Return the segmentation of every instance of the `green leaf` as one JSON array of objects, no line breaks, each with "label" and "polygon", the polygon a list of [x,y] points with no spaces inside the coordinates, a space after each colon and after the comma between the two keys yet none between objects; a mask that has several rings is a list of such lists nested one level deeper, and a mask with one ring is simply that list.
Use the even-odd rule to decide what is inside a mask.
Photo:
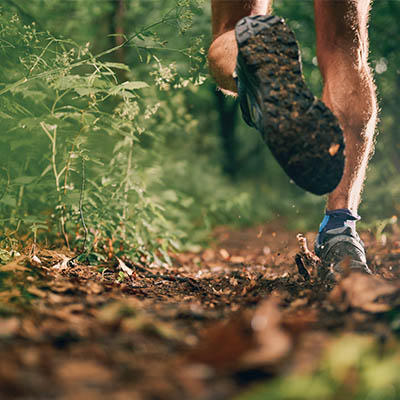
[{"label": "green leaf", "polygon": [[10,119],[14,118],[12,116],[5,113],[1,111],[0,112],[0,118]]},{"label": "green leaf", "polygon": [[78,88],[79,87],[73,89],[81,96],[81,97],[91,95],[96,93],[100,91],[99,89],[92,87],[86,87]]},{"label": "green leaf", "polygon": [[5,194],[0,201],[0,203],[2,203],[11,207],[15,207],[17,203],[16,202],[16,198],[8,194]]},{"label": "green leaf", "polygon": [[14,184],[23,185],[29,184],[33,182],[36,178],[31,176],[23,176],[16,178],[13,182]]},{"label": "green leaf", "polygon": [[113,95],[118,95],[121,91],[126,90],[135,90],[148,87],[150,86],[146,83],[141,81],[127,81],[119,85],[114,86],[110,91],[109,93]]},{"label": "green leaf", "polygon": [[64,90],[68,89],[73,88],[79,84],[81,84],[81,77],[78,75],[67,75],[62,77],[61,77],[56,81],[55,86],[57,88],[61,90]]},{"label": "green leaf", "polygon": [[146,83],[142,81],[126,81],[120,85],[123,89],[132,90],[134,90],[148,87],[150,86]]},{"label": "green leaf", "polygon": [[130,70],[128,66],[122,63],[112,62],[107,62],[103,64],[108,67],[113,68],[129,71]]}]

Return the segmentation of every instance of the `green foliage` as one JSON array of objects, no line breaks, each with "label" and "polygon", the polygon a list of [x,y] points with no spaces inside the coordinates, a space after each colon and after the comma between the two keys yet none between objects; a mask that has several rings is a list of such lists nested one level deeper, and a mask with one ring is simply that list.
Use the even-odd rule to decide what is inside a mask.
[{"label": "green foliage", "polygon": [[387,400],[398,399],[400,394],[400,379],[398,373],[398,367],[400,359],[399,348],[388,344],[389,349],[384,350],[376,343],[372,337],[365,337],[353,335],[345,335],[338,338],[330,345],[317,370],[312,373],[296,374],[280,378],[268,383],[258,385],[242,395],[238,396],[237,400],[283,399],[288,400],[316,399],[320,400],[347,399],[362,400],[360,399]]},{"label": "green foliage", "polygon": [[[16,243],[5,239],[14,236],[29,238],[34,242],[46,240],[66,245],[84,253],[79,257],[94,262],[111,256],[125,254],[134,258],[160,262],[160,257],[168,261],[167,249],[202,242],[216,223],[225,223],[236,219],[249,223],[259,211],[250,208],[250,196],[240,188],[232,186],[222,174],[217,163],[210,164],[207,155],[199,153],[199,148],[210,145],[198,143],[201,122],[193,115],[190,101],[198,95],[198,87],[204,80],[203,68],[205,52],[201,46],[201,38],[191,39],[185,48],[169,48],[160,38],[162,31],[178,28],[182,35],[186,32],[193,14],[191,3],[180,1],[148,23],[123,38],[123,43],[94,54],[88,41],[80,44],[71,39],[61,39],[46,31],[39,30],[36,23],[26,24],[12,8],[1,10],[0,50],[2,54],[0,104],[3,133],[0,139],[2,144],[0,213],[2,217],[3,259],[7,259]],[[108,59],[122,48],[134,52],[130,65]],[[79,11],[79,3],[67,5]],[[165,51],[170,57],[159,55],[159,51]]]},{"label": "green foliage", "polygon": [[[74,248],[88,236],[85,252],[92,258],[101,258],[104,253],[124,252],[137,257],[144,255],[151,258],[156,250],[166,256],[166,249],[171,247],[176,230],[165,218],[162,200],[146,189],[160,179],[151,163],[157,156],[157,141],[162,141],[152,129],[156,124],[151,119],[160,106],[157,97],[157,86],[165,90],[172,84],[177,88],[188,85],[193,77],[185,78],[174,71],[174,66],[163,66],[156,56],[151,56],[157,63],[157,68],[148,77],[150,85],[142,81],[134,80],[134,74],[126,64],[103,60],[105,56],[118,50],[118,46],[95,55],[91,53],[89,44],[79,45],[71,40],[58,39],[47,32],[40,32],[34,23],[25,26],[17,14],[3,9],[1,17],[0,50],[2,54],[0,105],[3,130],[1,158],[1,185],[0,210],[5,236],[6,229],[17,228],[22,232],[31,230],[34,243],[40,231],[51,234],[57,226],[67,245],[72,238]],[[151,32],[149,26],[144,26],[124,41],[133,44]],[[133,78],[120,83],[116,74],[116,69],[125,71]],[[188,8],[188,4],[176,4],[175,20]],[[153,22],[152,26],[165,23],[171,19],[165,15],[157,22]],[[141,97],[142,90],[147,92],[147,96]],[[162,120],[157,122],[159,131],[162,124]],[[89,227],[85,234],[85,223]]]}]

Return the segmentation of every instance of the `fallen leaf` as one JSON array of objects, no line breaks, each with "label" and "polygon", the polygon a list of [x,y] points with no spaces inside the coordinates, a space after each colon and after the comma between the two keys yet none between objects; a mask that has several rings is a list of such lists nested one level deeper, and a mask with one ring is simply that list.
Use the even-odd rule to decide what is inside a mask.
[{"label": "fallen leaf", "polygon": [[218,368],[236,370],[276,365],[287,353],[291,347],[291,339],[281,326],[281,313],[278,307],[278,301],[271,298],[261,303],[254,313],[240,313],[227,320],[213,326],[204,332],[199,344],[189,355],[190,359]]},{"label": "fallen leaf", "polygon": [[23,265],[28,257],[24,256],[20,256],[9,263],[0,267],[0,271],[7,272],[23,271],[27,271],[30,269]]},{"label": "fallen leaf", "polygon": [[63,293],[69,291],[73,291],[76,289],[74,284],[66,280],[56,280],[51,286],[51,290],[58,293]]},{"label": "fallen leaf", "polygon": [[273,298],[263,301],[258,307],[251,320],[251,327],[254,333],[257,345],[256,348],[243,355],[242,360],[245,364],[253,367],[255,366],[270,365],[276,363],[280,360],[287,354],[291,347],[291,339],[287,333],[281,328],[281,312],[278,307],[278,301]]},{"label": "fallen leaf", "polygon": [[0,293],[0,301],[1,303],[5,303],[9,301],[10,299],[21,296],[20,291],[16,288],[11,288],[13,289],[2,291]]},{"label": "fallen leaf", "polygon": [[18,318],[14,317],[10,317],[12,318],[0,318],[0,337],[8,337],[12,336],[18,331],[20,326],[20,322]]},{"label": "fallen leaf", "polygon": [[68,262],[72,259],[63,255],[61,255],[62,257],[62,259],[56,264],[51,267],[57,270],[63,270],[68,268]]},{"label": "fallen leaf", "polygon": [[120,258],[116,257],[118,261],[118,265],[117,269],[119,269],[126,273],[130,278],[133,274],[133,270],[126,265]]},{"label": "fallen leaf", "polygon": [[40,265],[42,264],[41,260],[35,255],[33,255],[31,259],[32,262]]},{"label": "fallen leaf", "polygon": [[88,281],[88,292],[91,294],[99,294],[103,292],[104,288],[101,284],[94,282],[90,281],[89,283]]},{"label": "fallen leaf", "polygon": [[353,273],[341,280],[331,293],[329,297],[330,302],[335,305],[341,310],[345,310],[349,308],[358,308],[368,312],[375,313],[384,312],[389,310],[393,307],[390,304],[380,300],[381,297],[393,294],[400,291],[400,287],[378,276],[373,276],[360,273]]},{"label": "fallen leaf", "polygon": [[27,291],[32,294],[40,298],[46,297],[46,292],[42,290],[41,290],[34,286],[31,286],[27,288]]},{"label": "fallen leaf", "polygon": [[198,344],[188,355],[190,360],[203,364],[209,365],[219,369],[234,369],[238,367],[238,361],[242,355],[248,351],[255,345],[249,326],[249,319],[243,314],[238,314],[233,317],[225,321],[215,324],[203,332]]},{"label": "fallen leaf", "polygon": [[271,254],[271,250],[268,246],[264,246],[263,249],[263,253],[266,257],[267,256]]},{"label": "fallen leaf", "polygon": [[57,370],[57,374],[62,381],[66,381],[67,383],[72,385],[77,384],[82,384],[86,385],[103,383],[112,379],[112,372],[107,368],[94,361],[90,360],[68,360],[58,366]]},{"label": "fallen leaf", "polygon": [[230,256],[230,255],[226,249],[223,248],[219,250],[219,252],[221,256],[224,260],[228,260]]},{"label": "fallen leaf", "polygon": [[213,260],[215,258],[215,254],[214,250],[210,249],[206,249],[201,256],[202,260],[206,262]]},{"label": "fallen leaf", "polygon": [[231,255],[230,260],[232,263],[237,263],[237,264],[245,262],[245,258],[242,256],[232,256]]}]

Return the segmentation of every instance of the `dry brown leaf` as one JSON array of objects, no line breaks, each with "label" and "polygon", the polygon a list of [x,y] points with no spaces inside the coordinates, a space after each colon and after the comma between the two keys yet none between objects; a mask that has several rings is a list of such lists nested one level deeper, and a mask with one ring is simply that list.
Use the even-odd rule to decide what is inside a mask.
[{"label": "dry brown leaf", "polygon": [[224,260],[228,260],[230,256],[230,255],[226,249],[223,248],[219,250],[219,252],[221,256]]},{"label": "dry brown leaf", "polygon": [[50,291],[47,294],[48,298],[47,296],[49,302],[55,304],[59,304],[63,303],[68,300],[68,297],[66,296],[57,294]]},{"label": "dry brown leaf", "polygon": [[361,273],[353,273],[341,280],[331,293],[329,297],[330,301],[344,311],[349,308],[358,308],[368,312],[375,313],[384,312],[389,310],[393,307],[389,304],[384,302],[379,302],[380,297],[393,294],[400,290],[399,286],[387,281],[380,277],[368,275]]},{"label": "dry brown leaf", "polygon": [[206,262],[210,261],[214,259],[215,259],[215,251],[211,249],[206,249],[201,256],[202,260]]},{"label": "dry brown leaf", "polygon": [[35,255],[34,254],[31,258],[31,263],[35,264],[40,265],[42,264],[41,260]]},{"label": "dry brown leaf", "polygon": [[36,296],[41,298],[46,297],[46,292],[42,290],[41,290],[34,286],[31,286],[27,288],[27,291],[32,294]]},{"label": "dry brown leaf", "polygon": [[238,362],[241,356],[252,348],[255,344],[252,335],[249,335],[249,319],[243,314],[239,314],[225,321],[220,322],[212,326],[205,331],[199,341],[199,344],[189,353],[189,359],[196,362],[213,366],[213,367],[223,369],[235,369],[239,367]]},{"label": "dry brown leaf", "polygon": [[13,260],[9,263],[3,266],[0,266],[0,271],[7,272],[23,271],[27,271],[30,269],[24,265],[22,265],[26,262],[27,258],[26,256],[20,256]]},{"label": "dry brown leaf", "polygon": [[281,312],[278,307],[278,301],[273,298],[263,301],[254,314],[251,320],[251,327],[253,330],[257,345],[254,349],[244,354],[241,359],[246,365],[254,367],[255,366],[270,365],[278,362],[287,354],[291,347],[291,339],[287,333],[281,328]]},{"label": "dry brown leaf", "polygon": [[51,287],[51,290],[58,293],[63,293],[69,290],[75,289],[75,285],[72,283],[66,280],[58,280],[53,283]]},{"label": "dry brown leaf", "polygon": [[88,284],[88,293],[91,294],[99,294],[103,292],[104,288],[102,285],[96,282],[94,282],[90,281]]},{"label": "dry brown leaf", "polygon": [[0,337],[8,337],[13,335],[19,330],[20,326],[20,321],[19,319],[15,317],[10,317],[12,318],[0,318]]},{"label": "dry brown leaf", "polygon": [[228,320],[217,324],[205,331],[197,347],[188,355],[192,360],[224,369],[244,369],[276,365],[287,353],[291,347],[291,340],[289,336],[281,327],[281,313],[276,299],[270,299],[263,302],[257,309],[254,314],[242,313],[234,316]]},{"label": "dry brown leaf", "polygon": [[239,263],[237,264],[245,262],[245,257],[241,256],[231,256],[230,259],[231,262],[234,263]]},{"label": "dry brown leaf", "polygon": [[62,258],[59,262],[51,267],[57,270],[63,270],[68,268],[68,262],[72,259],[63,255],[62,256],[61,254]]},{"label": "dry brown leaf", "polygon": [[268,246],[264,246],[263,249],[263,253],[266,257],[267,256],[271,254],[271,250]]},{"label": "dry brown leaf", "polygon": [[18,297],[21,295],[19,290],[17,288],[14,288],[0,292],[0,303],[4,303],[8,302],[11,298]]},{"label": "dry brown leaf", "polygon": [[61,380],[69,384],[83,384],[87,385],[91,383],[101,383],[112,379],[112,372],[107,368],[94,361],[90,360],[72,360],[63,363],[58,366],[57,370],[57,374]]},{"label": "dry brown leaf", "polygon": [[125,273],[130,277],[133,275],[133,270],[126,265],[120,258],[116,257],[118,261],[118,265],[117,269],[119,269],[121,270]]}]

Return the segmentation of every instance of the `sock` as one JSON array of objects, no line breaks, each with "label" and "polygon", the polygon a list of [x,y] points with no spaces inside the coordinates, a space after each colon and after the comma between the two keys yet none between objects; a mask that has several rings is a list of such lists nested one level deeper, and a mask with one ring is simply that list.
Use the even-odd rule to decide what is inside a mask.
[{"label": "sock", "polygon": [[328,231],[337,228],[346,227],[350,227],[355,234],[356,228],[356,221],[362,219],[358,215],[352,212],[348,209],[337,209],[335,210],[327,210],[319,228],[318,243],[321,244],[323,240],[324,234]]}]

